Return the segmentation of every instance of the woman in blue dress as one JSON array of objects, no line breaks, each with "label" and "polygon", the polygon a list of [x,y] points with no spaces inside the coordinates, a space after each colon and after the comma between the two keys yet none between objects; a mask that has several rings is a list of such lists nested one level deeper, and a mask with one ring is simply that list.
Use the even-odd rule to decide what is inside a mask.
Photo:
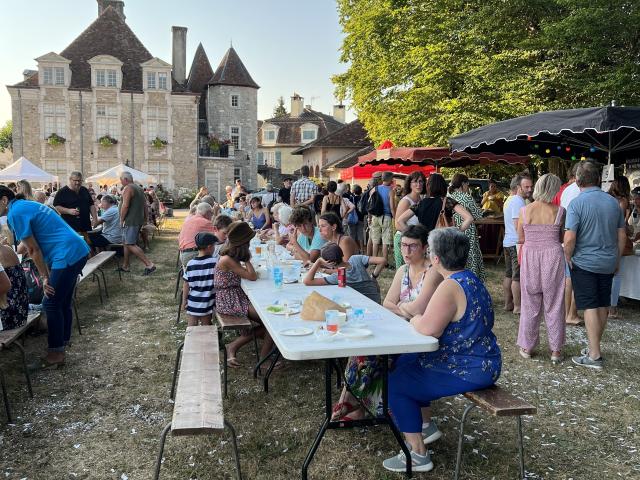
[{"label": "woman in blue dress", "polygon": [[42,204],[22,198],[4,185],[0,185],[0,216],[8,215],[8,223],[21,245],[19,249],[24,248],[36,265],[41,278],[44,291],[43,309],[47,316],[48,332],[48,352],[41,362],[40,367],[57,367],[63,365],[65,360],[65,347],[70,340],[72,321],[72,298],[77,279],[85,264],[89,253],[89,247],[82,237],[75,232],[54,210]]},{"label": "woman in blue dress", "polygon": [[[469,238],[456,228],[435,229],[430,233],[428,241],[432,265],[444,278],[430,300],[424,314],[413,317],[410,322],[418,333],[439,338],[440,344],[438,351],[426,353],[404,354],[398,357],[389,378],[389,404],[398,428],[402,431],[411,450],[413,470],[417,472],[427,472],[434,467],[424,444],[423,429],[429,426],[423,423],[422,409],[428,407],[433,400],[466,392],[483,389],[495,383],[501,373],[501,353],[492,330],[494,322],[494,314],[490,295],[484,285],[475,274],[465,268],[469,251]],[[383,461],[384,468],[401,473],[405,470],[406,460],[404,453]]]}]

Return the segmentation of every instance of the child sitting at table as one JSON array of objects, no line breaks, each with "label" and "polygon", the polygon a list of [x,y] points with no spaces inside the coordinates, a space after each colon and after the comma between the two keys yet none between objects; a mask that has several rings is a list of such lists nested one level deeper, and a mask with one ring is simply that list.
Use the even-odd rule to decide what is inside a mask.
[{"label": "child sitting at table", "polygon": [[226,242],[227,238],[227,233],[229,226],[233,223],[233,219],[229,216],[224,214],[218,214],[213,220],[213,231],[217,238],[218,238],[218,242],[215,246],[214,251],[214,256],[217,257],[219,256],[219,252]]},{"label": "child sitting at table", "polygon": [[210,232],[198,232],[195,237],[195,243],[198,250],[198,256],[189,261],[183,276],[184,281],[183,288],[183,308],[188,313],[188,326],[211,325],[213,309],[215,304],[214,271],[218,258],[213,256],[214,248],[219,239]]},{"label": "child sitting at table", "polygon": [[[324,245],[320,252],[320,256],[314,263],[304,279],[304,285],[311,286],[338,285],[338,276],[337,269],[343,267],[346,269],[346,281],[347,285],[379,304],[381,303],[380,292],[375,280],[388,261],[383,257],[372,257],[364,255],[352,255],[347,262],[343,261],[343,251],[336,243],[331,242]],[[315,275],[319,268],[325,268],[330,270],[331,274],[323,278],[315,278]],[[375,265],[374,273],[371,276],[367,270],[369,265]]]},{"label": "child sitting at table", "polygon": [[[214,286],[216,293],[216,309],[219,314],[241,317],[246,317],[257,323],[262,323],[255,309],[250,303],[247,296],[241,287],[241,279],[256,281],[258,277],[251,262],[250,241],[255,235],[254,230],[245,222],[238,221],[231,224],[227,230],[227,241],[220,251],[220,257],[214,273]],[[241,367],[240,363],[236,360],[237,350],[252,340],[252,334],[247,331],[226,346],[227,352],[227,366],[232,367]],[[261,358],[266,357],[272,349],[273,343],[268,333],[262,327],[256,330],[256,335],[264,333],[264,340],[261,353]]]}]

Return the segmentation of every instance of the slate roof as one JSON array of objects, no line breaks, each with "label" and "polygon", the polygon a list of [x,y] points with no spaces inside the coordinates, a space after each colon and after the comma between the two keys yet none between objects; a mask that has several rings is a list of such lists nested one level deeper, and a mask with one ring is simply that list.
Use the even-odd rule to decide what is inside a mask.
[{"label": "slate roof", "polygon": [[329,115],[306,108],[304,108],[303,113],[297,117],[291,117],[289,113],[281,117],[275,117],[264,121],[259,125],[258,138],[258,143],[264,146],[270,145],[263,145],[261,139],[261,129],[266,124],[272,124],[279,127],[276,145],[283,145],[298,146],[302,144],[301,130],[301,126],[306,123],[318,125],[318,138],[326,136],[329,133],[341,128],[343,124]]},{"label": "slate roof", "polygon": [[209,81],[213,75],[213,71],[207,55],[201,43],[197,47],[186,84],[186,90],[200,94],[199,109],[199,119],[206,119],[207,86]]},{"label": "slate roof", "polygon": [[111,7],[107,7],[101,15],[65,49],[59,54],[71,61],[70,67],[72,71],[71,88],[91,88],[91,67],[87,61],[98,55],[110,55],[123,62],[122,70],[123,74],[122,83],[122,90],[129,91],[142,91],[142,67],[139,65],[153,58],[151,54],[140,41],[118,13]]},{"label": "slate roof", "polygon": [[231,46],[222,59],[217,69],[209,81],[209,85],[225,85],[251,87],[256,89],[260,88],[251,77],[248,71],[240,59],[236,51]]},{"label": "slate roof", "polygon": [[373,143],[368,136],[368,134],[361,122],[357,119],[349,123],[343,125],[339,128],[293,151],[291,154],[298,155],[309,149],[318,147],[351,148],[351,147],[360,149],[364,147],[373,146]]}]

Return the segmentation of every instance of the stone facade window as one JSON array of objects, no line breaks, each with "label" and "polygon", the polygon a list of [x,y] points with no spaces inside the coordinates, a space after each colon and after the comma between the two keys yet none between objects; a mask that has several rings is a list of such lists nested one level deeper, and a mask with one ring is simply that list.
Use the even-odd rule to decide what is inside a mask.
[{"label": "stone facade window", "polygon": [[164,140],[168,140],[168,123],[167,108],[159,107],[147,107],[147,131],[149,142],[157,138]]},{"label": "stone facade window", "polygon": [[43,67],[43,85],[65,85],[64,71],[64,67]]},{"label": "stone facade window", "polygon": [[239,179],[242,180],[241,175],[241,169],[238,167],[234,167],[234,182]]},{"label": "stone facade window", "polygon": [[98,139],[106,135],[110,136],[113,138],[118,139],[118,120],[117,107],[114,105],[96,105],[96,138]]},{"label": "stone facade window", "polygon": [[146,88],[149,89],[156,89],[156,72],[147,72],[147,84]]},{"label": "stone facade window", "polygon": [[241,128],[238,126],[231,126],[230,129],[230,138],[231,142],[234,146],[235,150],[240,150],[241,148],[241,139],[240,141]]},{"label": "stone facade window", "polygon": [[168,89],[167,84],[167,79],[168,77],[166,72],[159,72],[158,75],[158,89],[162,90],[166,90]]},{"label": "stone facade window", "polygon": [[60,104],[43,104],[44,134],[45,139],[54,133],[61,137],[66,137],[66,110],[64,105]]},{"label": "stone facade window", "polygon": [[117,87],[117,71],[113,69],[96,69],[96,87],[110,87],[114,88]]},{"label": "stone facade window", "polygon": [[231,97],[231,107],[238,108],[239,108],[239,95],[235,94],[232,94]]},{"label": "stone facade window", "polygon": [[67,164],[66,159],[61,159],[43,158],[44,163],[43,168],[48,172],[54,175],[57,175],[61,179],[66,178],[67,172]]},{"label": "stone facade window", "polygon": [[147,166],[147,172],[151,175],[155,177],[158,182],[165,186],[169,185],[169,160],[154,160],[152,161],[148,161]]}]

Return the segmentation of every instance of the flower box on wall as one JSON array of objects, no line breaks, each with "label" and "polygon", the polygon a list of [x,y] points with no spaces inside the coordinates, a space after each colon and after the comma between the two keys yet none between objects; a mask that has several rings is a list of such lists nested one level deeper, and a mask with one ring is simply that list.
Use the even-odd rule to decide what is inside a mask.
[{"label": "flower box on wall", "polygon": [[116,139],[108,135],[101,136],[97,141],[101,146],[105,147],[109,147],[117,144],[118,142]]},{"label": "flower box on wall", "polygon": [[50,134],[46,139],[48,144],[53,147],[60,146],[65,144],[66,140],[65,138],[60,136],[55,133]]},{"label": "flower box on wall", "polygon": [[157,137],[151,141],[150,144],[155,148],[159,150],[162,149],[167,146],[168,142],[167,140],[162,139],[158,137]]}]

